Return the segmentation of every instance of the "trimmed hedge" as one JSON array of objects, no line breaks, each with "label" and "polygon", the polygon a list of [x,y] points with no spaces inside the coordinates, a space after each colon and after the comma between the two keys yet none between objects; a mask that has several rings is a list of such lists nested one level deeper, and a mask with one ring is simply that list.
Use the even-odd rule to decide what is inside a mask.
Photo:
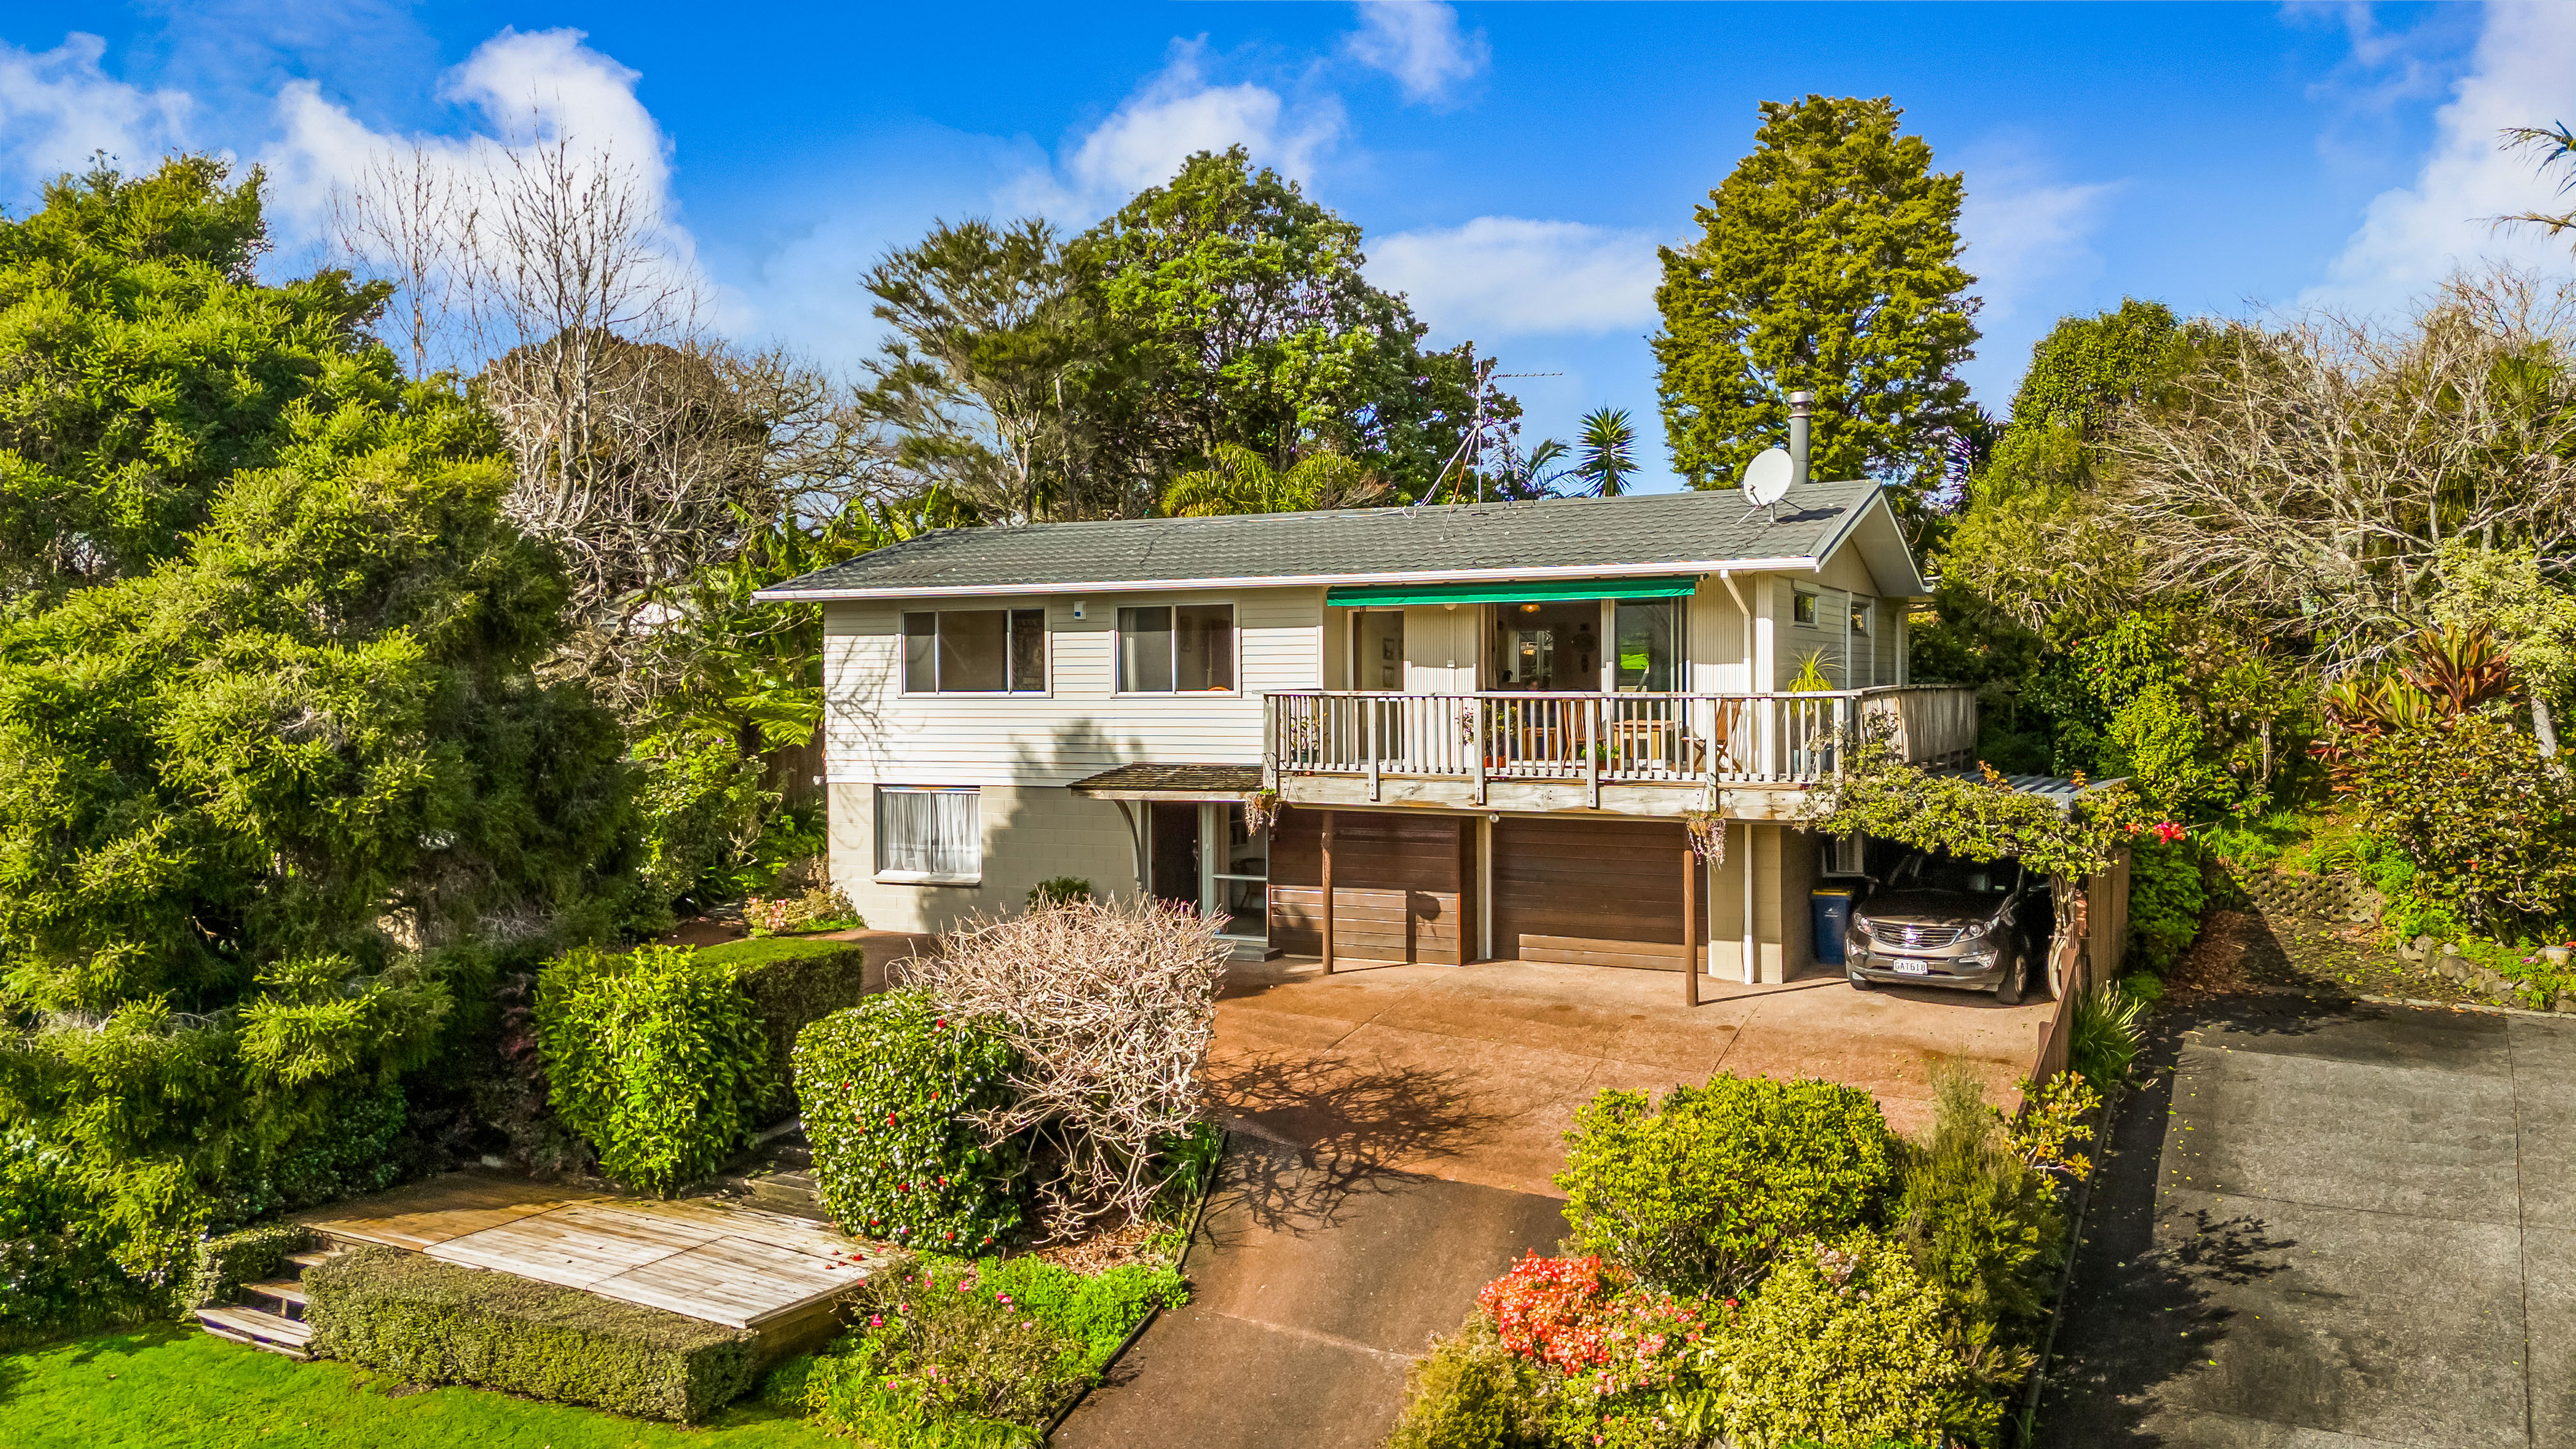
[{"label": "trimmed hedge", "polygon": [[595,1146],[603,1174],[622,1183],[661,1193],[713,1173],[742,1142],[784,1085],[772,1072],[768,1042],[751,1003],[726,966],[681,948],[648,946],[624,955],[580,947],[545,965],[535,992],[537,1036],[548,1076],[549,1100],[559,1116]]},{"label": "trimmed hedge", "polygon": [[313,1352],[420,1382],[474,1385],[641,1417],[698,1422],[751,1388],[756,1368],[754,1336],[714,1324],[509,1275],[450,1264],[404,1250],[370,1245],[335,1257],[305,1274]]},{"label": "trimmed hedge", "polygon": [[308,1250],[315,1241],[312,1231],[300,1223],[271,1223],[201,1240],[197,1248],[195,1271],[184,1296],[184,1306],[191,1308],[225,1302],[245,1283],[279,1277],[290,1255]]},{"label": "trimmed hedge", "polygon": [[732,967],[735,981],[749,998],[768,1041],[775,1080],[784,1085],[791,1080],[793,1051],[802,1028],[836,1011],[856,1006],[867,996],[864,945],[851,941],[773,937],[732,942],[700,949],[698,958]]}]

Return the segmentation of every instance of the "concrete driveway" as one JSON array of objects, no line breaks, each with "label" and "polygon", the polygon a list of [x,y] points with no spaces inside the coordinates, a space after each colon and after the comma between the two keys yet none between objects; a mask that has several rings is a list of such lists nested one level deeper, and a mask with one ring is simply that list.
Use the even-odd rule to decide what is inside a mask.
[{"label": "concrete driveway", "polygon": [[1704,1005],[1684,1008],[1678,978],[1667,973],[1513,962],[1467,966],[1357,966],[1326,978],[1312,961],[1237,965],[1224,988],[1208,1080],[1233,1119],[1234,1147],[1188,1266],[1194,1301],[1160,1318],[1054,1438],[1060,1449],[1375,1449],[1401,1407],[1406,1368],[1473,1309],[1476,1292],[1525,1251],[1553,1252],[1567,1229],[1553,1183],[1575,1107],[1606,1088],[1659,1092],[1724,1071],[1832,1077],[1871,1089],[1901,1127],[1928,1117],[1928,1067],[1943,1056],[1970,1060],[2006,1106],[2032,1062],[2049,1005],[1998,1008],[1990,998],[1933,991],[1853,992],[1838,975],[1763,989],[1704,983]]},{"label": "concrete driveway", "polygon": [[1243,1130],[1336,1158],[1364,1158],[1380,1168],[1549,1195],[1575,1108],[1608,1088],[1658,1093],[1720,1073],[1835,1079],[1870,1090],[1900,1132],[1929,1124],[1931,1065],[1951,1057],[1979,1071],[1997,1105],[2012,1109],[2055,1005],[2041,1000],[2003,1008],[1989,995],[1925,988],[1854,991],[1837,971],[1782,985],[1749,987],[1703,979],[1701,1005],[1686,1008],[1674,973],[1511,961],[1464,966],[1355,966],[1325,977],[1311,960],[1237,965],[1220,1000],[1210,1085]]},{"label": "concrete driveway", "polygon": [[2041,1417],[2041,1443],[2056,1446],[2245,1446],[2250,1449],[2373,1449],[2400,1444],[2462,1448],[2576,1445],[2576,1042],[2576,1023],[2531,1017],[2222,997],[2169,1018],[2156,1048],[2157,1075],[2124,1111],[2097,1195]]}]

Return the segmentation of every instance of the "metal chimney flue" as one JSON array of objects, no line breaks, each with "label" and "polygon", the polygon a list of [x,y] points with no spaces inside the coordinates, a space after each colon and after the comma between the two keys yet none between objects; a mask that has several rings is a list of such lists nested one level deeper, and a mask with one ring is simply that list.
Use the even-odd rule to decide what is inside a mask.
[{"label": "metal chimney flue", "polygon": [[1789,435],[1788,448],[1792,468],[1790,485],[1792,489],[1801,489],[1808,483],[1810,474],[1810,436],[1813,393],[1807,389],[1789,392]]}]

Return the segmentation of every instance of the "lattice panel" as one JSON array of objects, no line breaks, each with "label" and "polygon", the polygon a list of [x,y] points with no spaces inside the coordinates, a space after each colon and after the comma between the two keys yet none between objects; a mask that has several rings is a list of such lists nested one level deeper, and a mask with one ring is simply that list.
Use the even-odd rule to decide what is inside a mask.
[{"label": "lattice panel", "polygon": [[2377,919],[2383,904],[2382,898],[2356,877],[2339,874],[2315,876],[2246,871],[2237,879],[2258,907],[2267,914],[2287,914],[2327,920],[2368,921]]}]

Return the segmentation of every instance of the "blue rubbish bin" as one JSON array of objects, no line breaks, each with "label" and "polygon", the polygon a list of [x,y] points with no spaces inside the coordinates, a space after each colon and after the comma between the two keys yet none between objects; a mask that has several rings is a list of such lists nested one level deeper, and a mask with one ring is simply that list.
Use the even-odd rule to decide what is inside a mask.
[{"label": "blue rubbish bin", "polygon": [[1811,911],[1814,935],[1814,955],[1818,963],[1840,967],[1846,963],[1845,936],[1857,894],[1854,888],[1846,886],[1816,887],[1811,893]]}]

